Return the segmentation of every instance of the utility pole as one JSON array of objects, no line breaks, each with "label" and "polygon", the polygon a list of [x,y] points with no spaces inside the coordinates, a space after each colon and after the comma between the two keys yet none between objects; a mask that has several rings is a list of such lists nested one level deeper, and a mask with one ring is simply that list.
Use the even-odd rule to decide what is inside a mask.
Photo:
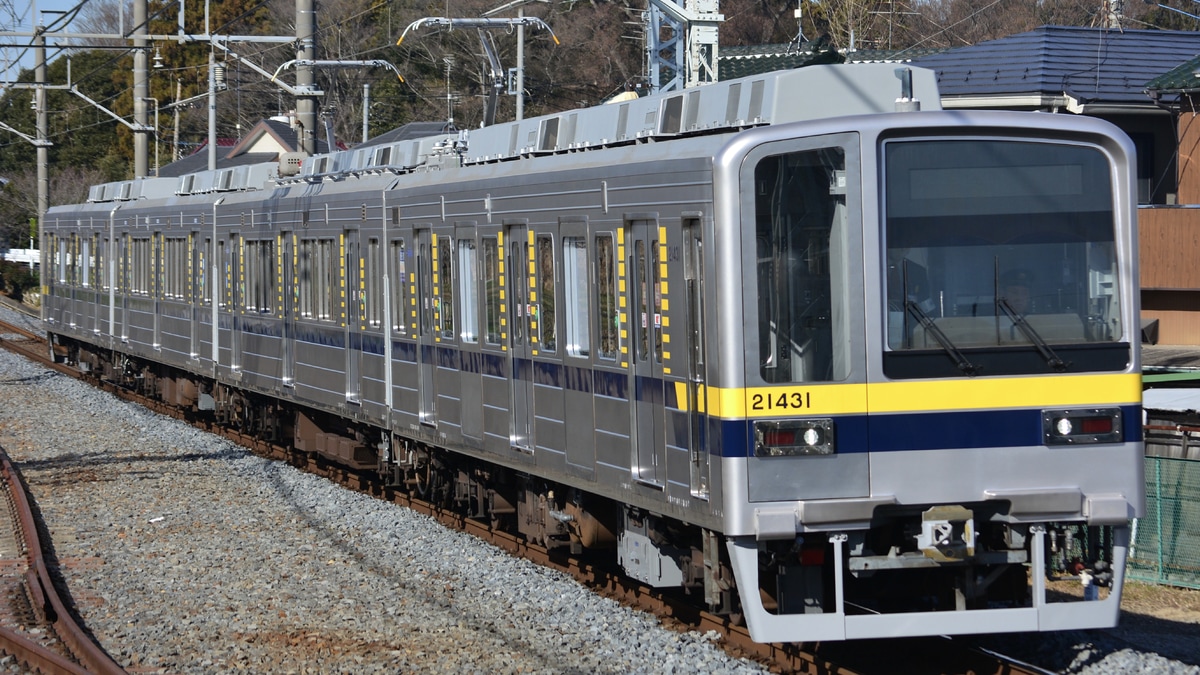
[{"label": "utility pole", "polygon": [[[181,159],[179,135],[180,131],[180,114],[178,105],[174,105],[173,134],[172,162]],[[175,102],[182,100],[182,81],[177,77],[176,88]]]},{"label": "utility pole", "polygon": [[133,7],[133,57],[134,61],[133,78],[134,140],[134,178],[147,177],[149,170],[149,133],[147,107],[147,98],[149,94],[148,65],[149,56],[148,51],[149,42],[148,37],[147,0],[134,0]]},{"label": "utility pole", "polygon": [[208,145],[207,156],[208,160],[207,169],[212,170],[217,169],[217,135],[216,131],[217,113],[216,95],[217,91],[216,71],[215,50],[210,50],[208,73]]},{"label": "utility pole", "polygon": [[302,151],[310,156],[317,154],[317,135],[316,130],[318,111],[318,100],[315,95],[315,68],[310,63],[316,59],[316,33],[315,0],[296,0],[296,39],[298,43],[296,77],[297,101],[297,115],[300,126],[299,146]]},{"label": "utility pole", "polygon": [[46,84],[46,43],[43,25],[38,25],[35,29],[34,45],[35,63],[35,82],[37,86],[33,93],[36,104],[36,137],[38,142],[36,148],[37,170],[37,213],[39,228],[49,207],[48,146],[48,115],[44,85]]}]

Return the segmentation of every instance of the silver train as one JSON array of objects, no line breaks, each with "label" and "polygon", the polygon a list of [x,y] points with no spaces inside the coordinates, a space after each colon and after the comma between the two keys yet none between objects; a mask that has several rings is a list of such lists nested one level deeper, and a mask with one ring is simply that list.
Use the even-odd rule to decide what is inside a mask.
[{"label": "silver train", "polygon": [[[44,313],[56,352],[83,369],[351,467],[380,472],[394,484],[548,546],[612,556],[636,580],[693,594],[713,611],[743,617],[755,639],[770,642],[1101,627],[1116,624],[1132,518],[1144,509],[1133,146],[1108,123],[1069,115],[941,111],[933,73],[883,64],[812,66],[460,133],[407,140],[309,158],[295,176],[271,164],[95,186],[87,203],[52,208],[42,226]],[[1083,594],[1047,590],[1057,573],[1094,578]]]}]

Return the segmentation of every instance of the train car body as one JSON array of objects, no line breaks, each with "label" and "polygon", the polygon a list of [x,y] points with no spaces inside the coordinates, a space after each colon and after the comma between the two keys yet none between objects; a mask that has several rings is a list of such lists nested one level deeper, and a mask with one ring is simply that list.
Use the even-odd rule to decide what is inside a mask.
[{"label": "train car body", "polygon": [[[310,158],[299,177],[265,176],[265,166],[98,186],[87,204],[52,208],[43,225],[44,315],[57,348],[83,368],[348,465],[374,471],[553,547],[612,549],[628,574],[649,584],[695,591],[712,610],[743,615],[757,641],[796,641],[1096,627],[1116,624],[1131,520],[1143,507],[1133,148],[1108,123],[1064,115],[941,111],[931,72],[873,64],[812,67],[504,125]],[[1047,578],[1063,561],[1111,582],[1103,600],[1063,601],[1047,591]]]}]

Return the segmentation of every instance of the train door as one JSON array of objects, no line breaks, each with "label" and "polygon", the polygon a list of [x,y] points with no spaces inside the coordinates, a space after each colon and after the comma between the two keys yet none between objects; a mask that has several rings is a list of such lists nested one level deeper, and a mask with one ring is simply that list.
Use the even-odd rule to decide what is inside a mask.
[{"label": "train door", "polygon": [[243,267],[244,241],[240,236],[231,233],[229,242],[231,279],[231,289],[229,310],[231,315],[231,358],[230,367],[233,372],[240,372],[242,365],[242,334],[240,326],[241,309],[244,305],[244,271]]},{"label": "train door", "polygon": [[507,306],[507,322],[509,326],[510,404],[510,444],[515,450],[531,454],[533,450],[533,377],[529,326],[530,286],[533,281],[530,270],[534,262],[530,231],[525,223],[508,225],[503,244],[509,295]]},{"label": "train door", "polygon": [[626,223],[626,244],[625,255],[627,274],[625,290],[625,300],[630,313],[632,333],[630,341],[629,388],[631,395],[631,467],[635,480],[658,486],[664,485],[666,473],[662,410],[664,402],[663,351],[661,317],[661,264],[665,264],[660,255],[660,231],[654,220],[637,219]]},{"label": "train door", "polygon": [[241,267],[240,260],[240,237],[231,231],[219,244],[220,252],[219,282],[221,287],[217,293],[220,303],[217,320],[222,325],[220,332],[229,339],[221,344],[228,344],[227,348],[219,351],[220,360],[219,365],[224,367],[228,373],[236,373],[241,367],[240,319],[239,315]]},{"label": "train door", "polygon": [[361,311],[362,289],[361,261],[359,250],[359,232],[355,230],[346,230],[344,235],[345,245],[346,292],[345,359],[345,389],[347,402],[357,404],[361,403],[361,385],[360,374],[362,355]]},{"label": "train door", "polygon": [[96,279],[95,287],[97,294],[97,316],[96,333],[111,336],[112,332],[111,318],[113,294],[111,288],[112,280],[112,265],[110,258],[113,248],[112,244],[111,231],[100,233],[97,244]]},{"label": "train door", "polygon": [[76,292],[72,284],[71,271],[72,273],[73,246],[77,235],[70,234],[59,238],[58,251],[58,285],[57,294],[61,297],[63,321],[66,325],[73,328],[77,326],[76,314],[77,308]]},{"label": "train door", "polygon": [[419,304],[417,315],[417,342],[416,357],[418,374],[419,404],[418,416],[422,424],[436,426],[436,406],[435,373],[436,363],[435,344],[436,346],[434,319],[436,299],[433,292],[434,254],[434,244],[432,232],[427,228],[415,228],[414,233],[416,241],[417,286],[416,294]]},{"label": "train door", "polygon": [[189,275],[188,300],[190,304],[190,338],[189,358],[193,360],[199,358],[200,346],[200,307],[204,301],[204,280],[206,276],[204,269],[204,249],[198,232],[193,231],[188,235]]},{"label": "train door", "polygon": [[164,273],[166,264],[164,252],[165,239],[162,233],[151,234],[150,244],[151,248],[151,267],[153,271],[149,289],[152,296],[153,320],[153,328],[152,347],[156,350],[161,350],[162,341],[161,328],[162,305]]},{"label": "train door", "polygon": [[[459,420],[464,437],[482,440],[484,423],[483,392],[480,346],[480,302],[478,252],[475,236],[476,224],[472,222],[455,227],[454,268],[455,302],[459,311],[458,320],[455,326],[461,354],[460,378],[458,382],[460,402]],[[442,279],[442,284],[451,283],[446,279]]]},{"label": "train door", "polygon": [[710,458],[707,447],[706,420],[704,400],[705,378],[705,336],[704,293],[702,267],[704,253],[700,218],[685,218],[683,222],[683,266],[686,300],[687,385],[686,408],[688,412],[688,446],[691,458],[690,467],[690,483],[692,496],[707,499],[709,494]]},{"label": "train door", "polygon": [[284,387],[293,387],[295,379],[295,293],[293,289],[297,288],[297,281],[295,277],[295,240],[293,234],[285,231],[280,233],[280,287],[284,290],[281,294],[282,343],[282,353],[281,380]]},{"label": "train door", "polygon": [[[129,300],[131,293],[132,247],[130,234],[126,232],[121,234],[119,258],[122,262],[119,291],[121,299],[121,313],[119,334],[121,342],[129,342]],[[128,227],[128,220],[123,224]]]},{"label": "train door", "polygon": [[86,333],[91,333],[94,326],[94,313],[91,309],[95,307],[94,295],[91,282],[92,254],[92,237],[90,233],[80,234],[80,247],[78,268],[79,268],[77,285],[82,288],[82,294],[85,301],[80,307],[80,329]]}]

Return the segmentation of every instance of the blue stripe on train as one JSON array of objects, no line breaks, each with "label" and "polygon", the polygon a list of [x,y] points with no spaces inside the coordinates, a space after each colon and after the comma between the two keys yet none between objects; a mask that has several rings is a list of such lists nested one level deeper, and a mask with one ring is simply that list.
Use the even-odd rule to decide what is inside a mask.
[{"label": "blue stripe on train", "polygon": [[[1032,409],[985,411],[961,411],[938,413],[899,413],[834,417],[834,429],[837,451],[842,454],[865,452],[883,452],[1001,447],[1038,446],[1043,445],[1041,408]],[[713,453],[726,457],[748,457],[754,452],[753,420],[730,420],[719,422],[721,437],[712,448]],[[1123,433],[1126,442],[1142,441],[1142,410],[1140,406],[1121,406]]]}]

